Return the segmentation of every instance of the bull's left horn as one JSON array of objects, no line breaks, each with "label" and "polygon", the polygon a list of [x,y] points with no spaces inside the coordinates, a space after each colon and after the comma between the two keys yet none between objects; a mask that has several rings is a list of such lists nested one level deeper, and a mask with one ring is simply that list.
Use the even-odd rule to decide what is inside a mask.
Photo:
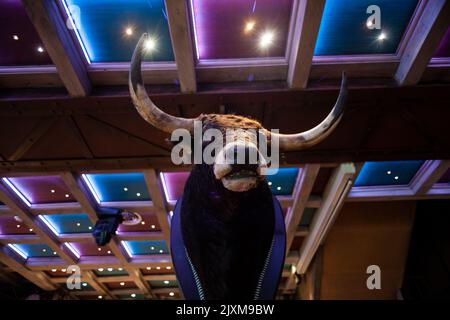
[{"label": "bull's left horn", "polygon": [[279,141],[279,146],[281,150],[290,151],[300,150],[311,147],[319,143],[331,134],[342,118],[346,102],[348,92],[347,87],[347,78],[345,73],[343,71],[340,92],[339,96],[334,107],[327,117],[317,126],[305,132],[294,134],[279,134],[271,133],[267,131],[265,132],[267,136],[278,137]]},{"label": "bull's left horn", "polygon": [[143,34],[140,39],[135,49],[132,59],[129,77],[129,88],[131,97],[135,107],[141,116],[149,123],[160,130],[170,133],[174,130],[179,128],[183,128],[193,132],[195,119],[189,119],[172,116],[164,112],[160,109],[152,102],[147,93],[142,78],[141,67],[141,63],[145,42],[148,38],[148,34]]}]

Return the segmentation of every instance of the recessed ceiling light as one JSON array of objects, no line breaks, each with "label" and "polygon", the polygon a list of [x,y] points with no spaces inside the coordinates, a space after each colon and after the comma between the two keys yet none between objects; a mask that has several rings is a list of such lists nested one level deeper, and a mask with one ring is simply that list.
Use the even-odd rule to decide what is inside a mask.
[{"label": "recessed ceiling light", "polygon": [[174,292],[170,292],[169,295],[170,296],[174,296],[175,295]]},{"label": "recessed ceiling light", "polygon": [[120,282],[120,284],[121,286],[125,286],[125,282]]},{"label": "recessed ceiling light", "polygon": [[57,255],[57,251],[56,253],[54,250],[53,255]]},{"label": "recessed ceiling light", "polygon": [[388,172],[387,170],[387,173],[389,176],[392,172],[389,170]]},{"label": "recessed ceiling light", "polygon": [[165,279],[164,284],[169,284],[169,282],[170,281],[166,280]]},{"label": "recessed ceiling light", "polygon": [[33,229],[31,228],[28,230],[31,232],[33,232]]},{"label": "recessed ceiling light", "polygon": [[56,272],[58,270],[56,269],[51,269],[52,272]]},{"label": "recessed ceiling light", "polygon": [[399,176],[395,176],[394,179],[397,180],[399,179]]},{"label": "recessed ceiling light", "polygon": [[53,193],[57,192],[53,189],[49,191],[52,193]]},{"label": "recessed ceiling light", "polygon": [[123,271],[123,268],[118,268],[118,271]]},{"label": "recessed ceiling light", "polygon": [[103,268],[99,268],[97,269],[99,272],[103,272],[105,270]]},{"label": "recessed ceiling light", "polygon": [[150,270],[151,270],[151,267],[148,267],[145,269]]},{"label": "recessed ceiling light", "polygon": [[92,226],[89,226],[88,229],[91,230],[92,230]]},{"label": "recessed ceiling light", "polygon": [[80,224],[79,222],[75,224],[79,227],[81,226],[81,223]]},{"label": "recessed ceiling light", "polygon": [[129,36],[133,35],[133,29],[131,27],[127,27],[125,31],[125,33],[128,37]]},{"label": "recessed ceiling light", "polygon": [[111,268],[106,269],[110,272],[111,272],[115,269]]},{"label": "recessed ceiling light", "polygon": [[159,250],[159,253],[163,253],[164,251],[163,250]]},{"label": "recessed ceiling light", "polygon": [[385,33],[381,33],[378,37],[378,40],[382,41],[386,39],[387,38]]},{"label": "recessed ceiling light", "polygon": [[279,187],[278,185],[277,190],[280,191],[281,189],[280,185]]},{"label": "recessed ceiling light", "polygon": [[156,43],[155,39],[151,38],[148,38],[145,42],[144,46],[146,51],[150,52],[155,50],[156,48]]},{"label": "recessed ceiling light", "polygon": [[369,27],[373,26],[373,23],[370,19],[368,22],[367,20],[366,26]]},{"label": "recessed ceiling light", "polygon": [[253,21],[248,21],[245,25],[245,32],[248,33],[254,30],[255,25],[255,21],[251,20]]},{"label": "recessed ceiling light", "polygon": [[98,299],[103,299],[103,296],[100,295],[99,294]]},{"label": "recessed ceiling light", "polygon": [[68,198],[71,196],[69,194],[65,194],[65,197]]},{"label": "recessed ceiling light", "polygon": [[98,248],[98,251],[102,251],[102,248]]},{"label": "recessed ceiling light", "polygon": [[151,228],[154,229],[157,227],[155,225],[151,225]]},{"label": "recessed ceiling light", "polygon": [[82,286],[87,287],[88,284],[87,283],[83,283]]},{"label": "recessed ceiling light", "polygon": [[20,228],[22,226],[18,224],[17,227],[18,228]]},{"label": "recessed ceiling light", "polygon": [[132,293],[134,294],[131,294],[131,297],[134,298],[136,297],[136,294]]},{"label": "recessed ceiling light", "polygon": [[158,267],[155,268],[158,270],[160,270],[162,268],[158,266]]},{"label": "recessed ceiling light", "polygon": [[62,272],[66,272],[68,270],[64,269],[61,269]]},{"label": "recessed ceiling light", "polygon": [[135,194],[139,197],[141,196],[141,193],[139,193]]},{"label": "recessed ceiling light", "polygon": [[44,52],[44,48],[42,46],[38,46],[37,49],[37,50],[39,53],[43,53]]},{"label": "recessed ceiling light", "polygon": [[143,222],[142,220],[141,225],[145,225],[146,224],[144,220]]},{"label": "recessed ceiling light", "polygon": [[171,266],[167,266],[166,268],[167,270],[171,270]]},{"label": "recessed ceiling light", "polygon": [[127,189],[129,188],[125,187],[123,189],[125,192],[129,190]]},{"label": "recessed ceiling light", "polygon": [[13,35],[13,39],[16,41],[20,40],[19,39],[18,35]]},{"label": "recessed ceiling light", "polygon": [[151,250],[155,250],[155,247],[153,246],[150,247]]},{"label": "recessed ceiling light", "polygon": [[46,249],[42,249],[42,252],[46,252],[47,250]]},{"label": "recessed ceiling light", "polygon": [[109,254],[111,254],[111,251],[109,250],[106,252]]},{"label": "recessed ceiling light", "polygon": [[275,37],[273,32],[271,31],[266,31],[261,35],[259,43],[260,47],[260,48],[265,49],[272,45]]},{"label": "recessed ceiling light", "polygon": [[269,180],[268,185],[271,186],[272,184],[271,180],[270,182]]}]

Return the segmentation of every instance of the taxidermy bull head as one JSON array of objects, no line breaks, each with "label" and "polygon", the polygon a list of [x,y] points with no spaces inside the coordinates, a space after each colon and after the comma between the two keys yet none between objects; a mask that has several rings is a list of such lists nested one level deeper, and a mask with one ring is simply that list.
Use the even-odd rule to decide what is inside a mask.
[{"label": "taxidermy bull head", "polygon": [[[252,299],[271,244],[274,231],[274,207],[271,193],[261,173],[266,164],[261,158],[257,163],[221,162],[224,153],[231,154],[236,158],[242,153],[258,152],[258,140],[253,135],[245,134],[245,130],[251,129],[258,130],[264,134],[268,141],[278,138],[280,150],[288,151],[301,150],[318,144],[332,132],[342,118],[347,93],[345,73],[343,77],[340,93],[336,103],[329,115],[317,126],[307,131],[295,134],[278,134],[265,129],[258,121],[237,115],[203,114],[194,119],[176,117],[165,113],[154,104],[146,92],[141,73],[141,62],[146,34],[143,34],[132,57],[129,85],[132,100],[139,114],[151,125],[165,132],[170,133],[179,128],[194,132],[194,121],[202,121],[202,131],[214,128],[227,135],[227,129],[245,129],[226,138],[221,150],[216,156],[213,164],[195,164],[184,190],[181,211],[181,226],[185,248],[199,279],[206,299]],[[206,148],[209,142],[202,142],[202,148]]]}]

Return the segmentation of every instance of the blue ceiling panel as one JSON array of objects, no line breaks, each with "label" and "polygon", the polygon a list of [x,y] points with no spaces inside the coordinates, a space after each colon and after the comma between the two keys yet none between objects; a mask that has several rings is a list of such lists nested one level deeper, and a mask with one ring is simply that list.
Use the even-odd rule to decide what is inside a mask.
[{"label": "blue ceiling panel", "polygon": [[[420,0],[327,0],[325,6],[322,20],[315,49],[315,56],[330,55],[384,54],[394,54],[413,15],[419,1]],[[370,29],[367,25],[367,20],[373,13],[367,13],[368,6],[375,5],[380,8],[381,18],[381,29]],[[386,36],[384,40],[377,39],[382,33]]]},{"label": "blue ceiling panel", "polygon": [[17,253],[24,258],[47,257],[58,257],[58,256],[48,245],[42,244],[11,244],[10,247]]},{"label": "blue ceiling panel", "polygon": [[293,191],[299,171],[299,168],[280,168],[276,174],[266,176],[266,180],[272,193],[275,195],[291,195]]},{"label": "blue ceiling panel", "polygon": [[143,173],[109,173],[107,174],[87,174],[83,176],[95,198],[96,198],[98,202],[112,202],[135,201],[148,201],[150,198],[146,185]]},{"label": "blue ceiling panel", "polygon": [[356,180],[355,185],[356,187],[363,186],[374,186],[397,185],[408,185],[425,161],[419,160],[410,160],[408,161],[395,161],[373,162],[366,162],[363,166]]},{"label": "blue ceiling panel", "polygon": [[165,241],[123,241],[123,245],[124,245],[127,251],[131,256],[140,255],[149,255],[168,254],[168,250]]},{"label": "blue ceiling panel", "polygon": [[154,49],[147,51],[146,61],[173,61],[174,59],[169,29],[163,0],[62,0],[66,11],[70,12],[77,29],[77,34],[86,54],[91,62],[129,62],[136,44],[141,34],[147,32],[154,41]]},{"label": "blue ceiling panel", "polygon": [[93,226],[87,214],[60,214],[44,215],[43,218],[52,228],[54,230],[59,234],[87,233],[92,232]]}]

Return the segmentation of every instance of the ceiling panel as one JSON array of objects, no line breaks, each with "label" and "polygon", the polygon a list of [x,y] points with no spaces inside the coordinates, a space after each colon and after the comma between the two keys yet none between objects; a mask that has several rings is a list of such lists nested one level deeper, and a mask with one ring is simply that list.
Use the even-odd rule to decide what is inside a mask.
[{"label": "ceiling panel", "polygon": [[45,49],[20,0],[1,0],[0,5],[0,66],[19,66],[42,65],[51,65],[52,62]]},{"label": "ceiling panel", "polygon": [[189,172],[165,172],[161,174],[161,176],[163,181],[165,194],[168,201],[175,201],[181,198],[183,193],[186,182],[190,174]]},{"label": "ceiling panel", "polygon": [[83,213],[84,214],[60,214],[44,215],[40,216],[47,224],[50,228],[50,229],[55,231],[57,235],[63,234],[86,233],[91,233],[93,229],[93,225],[90,220],[88,215]]},{"label": "ceiling panel", "polygon": [[4,178],[4,180],[12,190],[18,194],[22,199],[24,198],[31,204],[63,203],[70,202],[76,202],[76,200],[62,180],[59,176],[34,176],[32,177],[18,177]]},{"label": "ceiling panel", "polygon": [[67,243],[65,244],[72,248],[70,248],[72,252],[76,252],[75,254],[78,256],[111,256],[113,255],[108,245],[100,247],[96,244],[94,240],[88,240],[90,241],[76,242]]},{"label": "ceiling panel", "polygon": [[170,34],[167,21],[164,0],[63,0],[63,6],[71,15],[77,27],[78,38],[90,62],[126,62],[130,61],[135,46],[141,34],[147,32],[152,40],[149,43],[145,61],[173,61],[174,59],[171,43]]},{"label": "ceiling panel", "polygon": [[178,282],[175,280],[159,280],[157,281],[149,281],[150,286],[153,288],[167,288],[176,287],[178,286]]},{"label": "ceiling panel", "polygon": [[449,168],[443,176],[442,176],[438,182],[439,183],[450,183],[450,170]]},{"label": "ceiling panel", "polygon": [[154,267],[149,267],[142,269],[141,270],[142,274],[144,275],[148,275],[167,274],[172,274],[173,272],[173,268],[170,266],[163,267],[161,266],[158,266]]},{"label": "ceiling panel", "polygon": [[83,177],[94,197],[99,202],[112,202],[135,201],[146,201],[150,200],[143,173],[110,173],[106,174],[85,174]]},{"label": "ceiling panel", "polygon": [[30,229],[27,225],[22,222],[18,222],[14,217],[8,216],[0,216],[0,235],[5,235],[26,234],[34,234],[33,229]]},{"label": "ceiling panel", "polygon": [[397,185],[407,185],[418,171],[425,161],[419,160],[417,161],[412,160],[408,161],[395,161],[373,162],[366,162],[363,166],[356,180],[355,185],[356,187],[363,186],[374,186]]},{"label": "ceiling panel", "polygon": [[[322,20],[315,49],[315,56],[330,55],[348,55],[371,54],[392,54],[396,53],[398,46],[418,4],[419,0],[379,0],[375,1],[371,0],[327,0],[325,6]],[[366,13],[367,8],[372,5],[376,5],[380,8],[381,16],[381,29],[370,29],[367,25],[367,19],[372,15]],[[386,37],[382,40],[379,38],[382,33]]]},{"label": "ceiling panel", "polygon": [[51,249],[48,245],[42,244],[11,244],[8,246],[16,252],[16,253],[24,258],[48,257],[58,257],[58,255],[53,251]]},{"label": "ceiling panel", "polygon": [[102,277],[115,276],[119,276],[128,275],[128,273],[122,268],[99,268],[95,270],[94,271],[94,272],[97,276]]},{"label": "ceiling panel", "polygon": [[225,59],[271,57],[284,57],[287,43],[292,6],[293,0],[216,0],[212,1],[198,0],[192,0],[191,4],[193,15],[196,47],[198,59]]},{"label": "ceiling panel", "polygon": [[123,241],[122,243],[130,256],[141,255],[151,255],[168,254],[168,250],[165,241]]},{"label": "ceiling panel", "polygon": [[[280,168],[276,174],[272,175],[267,175],[266,180],[272,193],[275,195],[291,195],[293,191],[296,181],[300,169],[296,168]],[[269,170],[269,172],[273,172],[273,170]]]},{"label": "ceiling panel", "polygon": [[118,228],[119,233],[120,232],[138,232],[161,231],[161,229],[156,216],[152,214],[140,214],[142,218],[142,222],[136,225],[128,225],[120,224]]}]

